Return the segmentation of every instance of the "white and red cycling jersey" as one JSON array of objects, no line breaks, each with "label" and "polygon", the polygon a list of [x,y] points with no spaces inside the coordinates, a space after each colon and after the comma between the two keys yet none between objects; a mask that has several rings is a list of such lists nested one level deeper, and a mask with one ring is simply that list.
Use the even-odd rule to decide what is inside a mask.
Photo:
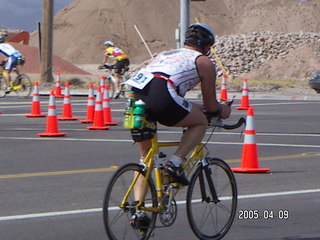
[{"label": "white and red cycling jersey", "polygon": [[144,68],[139,71],[131,78],[125,83],[139,89],[143,89],[154,77],[154,73],[167,75],[168,79],[172,84],[174,88],[180,96],[185,96],[186,92],[194,88],[200,81],[196,66],[196,59],[202,54],[197,51],[184,48],[176,49],[162,53],[155,58]]}]

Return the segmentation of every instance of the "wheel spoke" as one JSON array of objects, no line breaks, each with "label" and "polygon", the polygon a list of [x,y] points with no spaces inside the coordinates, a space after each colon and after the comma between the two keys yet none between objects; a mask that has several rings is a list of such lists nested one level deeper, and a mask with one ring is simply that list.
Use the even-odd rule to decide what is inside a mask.
[{"label": "wheel spoke", "polygon": [[[201,239],[220,239],[227,233],[231,226],[236,212],[237,198],[237,192],[235,180],[232,172],[224,161],[217,159],[211,159],[209,166],[208,166],[211,170],[211,174],[206,176],[204,174],[204,184],[205,191],[201,191],[199,182],[201,173],[203,171],[201,166],[198,167],[191,179],[187,195],[187,209],[188,219],[191,227],[196,236]],[[212,181],[214,187],[218,197],[219,202],[214,204],[209,187],[208,181]],[[210,199],[210,201],[200,201],[197,199]],[[205,192],[207,196],[202,196]]]},{"label": "wheel spoke", "polygon": [[[143,235],[144,239],[146,239],[150,236],[153,230],[157,214],[145,212],[152,221],[146,231],[133,228],[130,224],[130,220],[135,211],[136,206],[134,203],[136,202],[134,190],[136,186],[131,184],[133,183],[134,176],[140,176],[138,179],[144,176],[144,172],[142,172],[141,167],[137,164],[127,164],[118,170],[112,178],[106,191],[103,208],[103,213],[105,228],[110,239],[115,240],[121,239],[128,240],[141,239]],[[157,207],[157,203],[156,192],[152,180],[149,180],[147,188],[145,201],[145,206]],[[133,190],[128,193],[128,189],[132,185]],[[124,203],[122,202],[125,196],[127,196]]]}]

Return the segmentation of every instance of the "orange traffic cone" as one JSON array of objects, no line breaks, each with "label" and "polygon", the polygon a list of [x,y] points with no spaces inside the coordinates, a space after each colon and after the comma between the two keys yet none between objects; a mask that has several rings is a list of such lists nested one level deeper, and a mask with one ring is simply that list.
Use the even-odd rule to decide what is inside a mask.
[{"label": "orange traffic cone", "polygon": [[228,100],[227,85],[227,76],[228,75],[224,74],[222,76],[221,88],[220,93],[220,100],[226,101]]},{"label": "orange traffic cone", "polygon": [[249,105],[248,86],[248,78],[244,78],[243,86],[242,91],[242,96],[241,103],[239,107],[236,108],[239,110],[248,110],[250,106]]},{"label": "orange traffic cone", "polygon": [[40,94],[39,93],[39,85],[38,81],[35,81],[34,83],[33,98],[32,103],[31,110],[30,114],[27,114],[26,117],[32,118],[39,117],[43,117],[47,116],[45,114],[41,114],[41,108],[39,98]]},{"label": "orange traffic cone", "polygon": [[88,100],[87,104],[87,108],[86,119],[82,120],[79,121],[82,123],[92,123],[94,121],[94,117],[95,103],[94,94],[93,83],[90,83],[89,86]]},{"label": "orange traffic cone", "polygon": [[245,173],[258,173],[267,172],[271,170],[267,168],[259,168],[258,157],[258,148],[256,144],[255,135],[256,132],[254,126],[254,108],[250,107],[248,110],[246,123],[247,123],[245,131],[244,143],[243,147],[242,156],[241,168],[232,168],[232,171],[236,172]]},{"label": "orange traffic cone", "polygon": [[112,115],[110,105],[109,91],[109,87],[107,84],[105,87],[103,98],[103,106],[104,120],[106,125],[117,125],[120,123],[116,122],[112,122]]},{"label": "orange traffic cone", "polygon": [[67,121],[77,120],[79,118],[73,117],[71,101],[71,98],[69,88],[69,82],[66,82],[65,85],[65,92],[64,97],[63,110],[62,117],[59,117],[58,120]]},{"label": "orange traffic cone", "polygon": [[59,98],[63,98],[64,97],[61,93],[61,87],[60,83],[61,85],[60,76],[60,72],[57,72],[56,80],[55,91],[55,97]]},{"label": "orange traffic cone", "polygon": [[100,78],[100,82],[101,92],[103,92],[105,87],[105,78],[107,78],[103,75],[101,75]]},{"label": "orange traffic cone", "polygon": [[44,137],[55,137],[64,136],[67,134],[59,132],[58,127],[58,123],[56,113],[55,97],[53,89],[52,91],[51,89],[50,94],[48,110],[47,121],[46,132],[44,133],[38,133],[39,136]]},{"label": "orange traffic cone", "polygon": [[106,126],[105,125],[104,120],[104,116],[102,106],[102,99],[101,88],[99,85],[96,96],[95,109],[93,125],[88,127],[87,128],[91,130],[106,130],[110,128]]}]

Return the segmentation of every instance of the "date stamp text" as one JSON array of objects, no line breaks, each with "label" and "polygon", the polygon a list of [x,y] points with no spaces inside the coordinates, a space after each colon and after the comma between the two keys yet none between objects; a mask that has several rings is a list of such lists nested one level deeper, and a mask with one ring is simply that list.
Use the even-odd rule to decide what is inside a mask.
[{"label": "date stamp text", "polygon": [[289,218],[289,210],[285,209],[273,210],[269,210],[245,209],[240,209],[238,212],[238,219],[241,220],[260,220],[258,219],[267,220],[273,219],[284,220],[288,220]]}]

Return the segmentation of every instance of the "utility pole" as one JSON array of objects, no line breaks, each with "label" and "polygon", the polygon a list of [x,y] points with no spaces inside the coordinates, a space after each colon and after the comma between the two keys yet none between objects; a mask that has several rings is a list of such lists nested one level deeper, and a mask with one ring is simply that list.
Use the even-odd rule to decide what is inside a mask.
[{"label": "utility pole", "polygon": [[185,33],[189,25],[190,13],[190,0],[180,0],[180,29],[179,27],[180,33],[180,47],[183,47],[184,45],[185,37]]},{"label": "utility pole", "polygon": [[49,82],[53,81],[52,72],[52,60],[53,38],[53,10],[54,0],[43,0],[42,24],[41,31],[41,55],[40,59],[41,71],[41,82]]},{"label": "utility pole", "polygon": [[179,38],[180,41],[179,42],[180,47],[183,47],[184,45],[185,37],[185,33],[190,23],[190,1],[207,1],[205,0],[180,0],[180,15]]}]

